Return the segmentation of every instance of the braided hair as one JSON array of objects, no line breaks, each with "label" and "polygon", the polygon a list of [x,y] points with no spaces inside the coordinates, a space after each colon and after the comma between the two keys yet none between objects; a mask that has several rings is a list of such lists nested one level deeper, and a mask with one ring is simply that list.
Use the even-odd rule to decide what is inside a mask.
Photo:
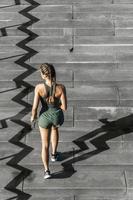
[{"label": "braided hair", "polygon": [[46,98],[47,103],[52,104],[54,104],[55,96],[56,81],[56,73],[53,65],[49,63],[43,63],[45,64],[41,64],[40,67],[41,73],[50,79],[51,83],[51,88],[49,96]]}]

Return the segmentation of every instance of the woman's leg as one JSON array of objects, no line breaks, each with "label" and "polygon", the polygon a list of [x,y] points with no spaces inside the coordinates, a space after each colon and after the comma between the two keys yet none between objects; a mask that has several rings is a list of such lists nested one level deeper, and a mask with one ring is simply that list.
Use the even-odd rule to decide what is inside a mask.
[{"label": "woman's leg", "polygon": [[41,128],[39,125],[40,135],[41,133],[42,146],[42,150],[41,155],[45,170],[49,170],[49,142],[50,138],[49,129]]},{"label": "woman's leg", "polygon": [[59,132],[57,127],[52,126],[51,131],[51,142],[52,152],[53,156],[55,153],[56,155],[57,149],[59,138]]}]

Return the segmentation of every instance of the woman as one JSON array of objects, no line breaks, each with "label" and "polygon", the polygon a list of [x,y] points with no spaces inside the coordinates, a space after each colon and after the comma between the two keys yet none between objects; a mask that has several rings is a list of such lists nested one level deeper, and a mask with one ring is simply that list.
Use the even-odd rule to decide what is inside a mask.
[{"label": "woman", "polygon": [[[42,151],[41,153],[42,159],[44,166],[44,178],[46,179],[51,177],[50,171],[49,168],[49,143],[50,137],[51,139],[51,144],[52,150],[51,157],[51,161],[56,161],[57,159],[57,153],[58,137],[59,139],[58,132],[58,127],[62,125],[64,121],[64,115],[63,111],[66,111],[67,107],[67,104],[66,89],[64,85],[56,83],[56,73],[53,65],[49,64],[50,63],[45,63],[40,66],[40,68],[41,76],[44,81],[44,83],[38,84],[35,88],[34,99],[32,109],[31,123],[32,122],[37,119],[37,111],[39,103],[40,100],[42,104],[42,108],[39,115],[38,123],[41,136],[42,144]],[[50,130],[51,131],[51,138],[50,136]]]}]

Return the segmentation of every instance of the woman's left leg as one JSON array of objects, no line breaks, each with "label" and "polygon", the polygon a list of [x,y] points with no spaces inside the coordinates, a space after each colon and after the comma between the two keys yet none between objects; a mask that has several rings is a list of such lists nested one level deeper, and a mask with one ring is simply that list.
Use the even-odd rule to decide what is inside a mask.
[{"label": "woman's left leg", "polygon": [[58,145],[59,137],[59,132],[57,127],[52,126],[51,129],[51,144],[52,150],[51,148],[51,152],[54,156],[56,154]]}]

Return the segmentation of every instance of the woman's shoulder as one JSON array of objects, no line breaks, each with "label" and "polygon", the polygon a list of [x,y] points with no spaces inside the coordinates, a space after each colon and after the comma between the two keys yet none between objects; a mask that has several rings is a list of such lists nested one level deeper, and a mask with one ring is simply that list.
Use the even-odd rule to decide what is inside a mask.
[{"label": "woman's shoulder", "polygon": [[35,90],[38,90],[42,88],[43,84],[42,83],[39,83],[35,86]]},{"label": "woman's shoulder", "polygon": [[56,83],[57,87],[64,88],[65,86],[64,85],[60,83]]},{"label": "woman's shoulder", "polygon": [[60,90],[64,90],[65,88],[65,86],[64,85],[60,83],[56,83],[56,85]]},{"label": "woman's shoulder", "polygon": [[[44,85],[45,87],[44,83],[38,83],[35,87],[35,92],[42,93],[43,89],[44,91]],[[64,85],[60,83],[56,83],[56,86],[58,90],[62,92],[63,91],[65,90],[65,86]]]},{"label": "woman's shoulder", "polygon": [[35,92],[41,94],[44,87],[44,84],[42,83],[38,83],[35,87]]}]

